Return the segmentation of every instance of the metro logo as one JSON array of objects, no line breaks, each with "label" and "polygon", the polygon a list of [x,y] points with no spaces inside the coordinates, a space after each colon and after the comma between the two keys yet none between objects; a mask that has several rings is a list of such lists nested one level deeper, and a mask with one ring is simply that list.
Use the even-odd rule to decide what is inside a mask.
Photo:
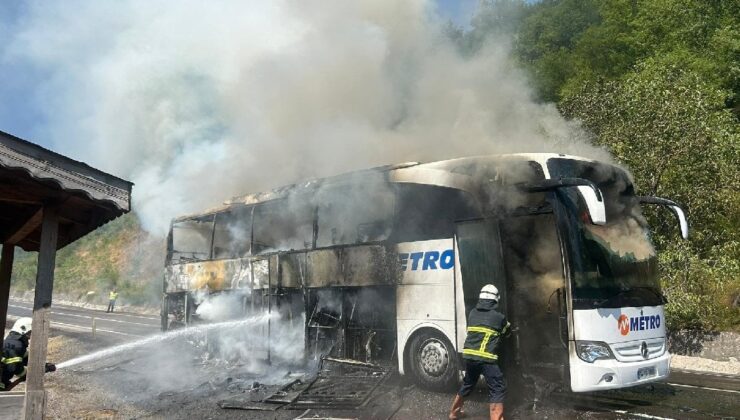
[{"label": "metro logo", "polygon": [[630,328],[629,323],[629,318],[625,315],[623,314],[619,316],[618,323],[618,327],[620,331],[621,335],[627,335],[629,332]]},{"label": "metro logo", "polygon": [[413,271],[419,270],[420,265],[422,270],[433,270],[442,269],[446,270],[451,269],[454,265],[455,257],[453,248],[441,252],[437,251],[416,252],[408,253],[399,253],[399,261],[401,265],[401,270],[406,271],[409,267],[409,260],[411,261],[410,270]]},{"label": "metro logo", "polygon": [[656,315],[633,317],[628,317],[622,313],[617,321],[618,321],[618,328],[622,336],[628,335],[630,331],[640,331],[659,328],[661,324],[660,315]]}]

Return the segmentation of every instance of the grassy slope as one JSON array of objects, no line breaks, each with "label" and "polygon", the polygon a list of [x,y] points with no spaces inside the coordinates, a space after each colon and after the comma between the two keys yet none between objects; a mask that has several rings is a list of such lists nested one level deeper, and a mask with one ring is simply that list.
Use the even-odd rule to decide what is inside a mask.
[{"label": "grassy slope", "polygon": [[[135,215],[128,214],[104,226],[61,250],[57,253],[55,276],[55,294],[75,299],[85,296],[89,290],[96,292],[94,300],[104,301],[111,287],[116,287],[123,302],[140,304],[158,301],[161,289],[164,255],[164,239],[152,237],[142,230]],[[32,289],[35,282],[37,254],[17,250],[12,281],[13,292],[21,292]]]}]

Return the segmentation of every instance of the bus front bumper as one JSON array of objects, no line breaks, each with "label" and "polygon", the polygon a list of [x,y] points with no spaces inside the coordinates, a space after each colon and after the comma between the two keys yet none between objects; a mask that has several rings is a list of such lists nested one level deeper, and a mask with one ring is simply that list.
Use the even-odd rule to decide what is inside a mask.
[{"label": "bus front bumper", "polygon": [[666,351],[662,356],[639,362],[620,362],[615,359],[603,360],[598,360],[593,363],[588,363],[573,355],[570,357],[571,389],[575,392],[585,392],[628,387],[666,379],[669,377],[670,354]]}]

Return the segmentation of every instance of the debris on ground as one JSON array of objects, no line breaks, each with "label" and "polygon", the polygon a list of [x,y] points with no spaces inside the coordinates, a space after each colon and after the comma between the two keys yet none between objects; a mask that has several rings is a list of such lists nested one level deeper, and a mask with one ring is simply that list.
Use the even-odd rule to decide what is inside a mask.
[{"label": "debris on ground", "polygon": [[294,420],[308,420],[306,419],[315,420],[360,420],[356,417],[350,418],[328,417],[321,417],[316,414],[312,414],[312,409],[308,409],[297,417],[294,418]]},{"label": "debris on ground", "polygon": [[285,408],[290,409],[323,408],[346,409],[355,409],[363,406],[378,386],[389,377],[389,371],[377,365],[348,359],[323,358],[318,374],[311,384],[301,392],[293,402]]},{"label": "debris on ground", "polygon": [[326,357],[322,359],[317,373],[294,379],[273,392],[269,396],[262,398],[251,392],[247,396],[220,401],[219,406],[225,409],[258,410],[304,410],[304,414],[313,409],[327,409],[350,410],[358,409],[365,406],[378,388],[390,375],[390,370],[381,366],[356,360]]}]

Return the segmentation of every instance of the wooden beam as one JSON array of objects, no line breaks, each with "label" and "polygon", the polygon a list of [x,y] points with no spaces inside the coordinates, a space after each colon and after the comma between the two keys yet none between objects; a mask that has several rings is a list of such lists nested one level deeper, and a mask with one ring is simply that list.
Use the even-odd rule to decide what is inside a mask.
[{"label": "wooden beam", "polygon": [[38,227],[42,223],[43,215],[43,208],[38,209],[31,217],[18,228],[14,232],[10,233],[4,243],[15,244],[20,242],[24,239]]},{"label": "wooden beam", "polygon": [[43,199],[48,199],[49,195],[29,184],[10,181],[9,183],[7,182],[0,183],[0,201],[20,203],[31,203],[41,205]]},{"label": "wooden beam", "polygon": [[42,203],[41,201],[37,200],[18,199],[16,198],[6,197],[0,196],[0,202],[4,202],[16,204],[27,205],[41,205]]},{"label": "wooden beam", "polygon": [[50,311],[52,296],[55,262],[58,234],[58,219],[55,207],[44,207],[43,212],[43,217],[40,246],[39,248],[36,284],[33,311],[32,338],[30,343],[25,405],[24,403],[24,419],[42,420],[44,416],[46,395],[43,384],[43,377],[45,370],[50,319]]},{"label": "wooden beam", "polygon": [[[7,314],[10,286],[14,256],[14,252],[15,246],[11,244],[3,244],[2,251],[0,258],[0,325],[4,330],[7,320]],[[3,348],[4,332],[0,336],[0,348]]]}]

